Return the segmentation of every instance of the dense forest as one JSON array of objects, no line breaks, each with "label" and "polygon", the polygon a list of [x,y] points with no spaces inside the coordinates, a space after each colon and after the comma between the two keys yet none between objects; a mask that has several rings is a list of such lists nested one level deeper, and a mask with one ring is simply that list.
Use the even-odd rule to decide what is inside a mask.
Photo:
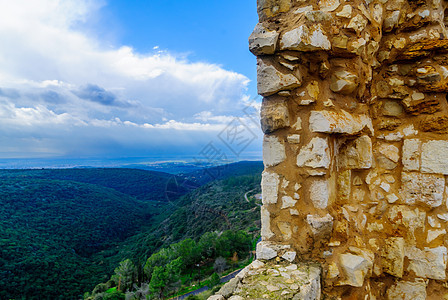
[{"label": "dense forest", "polygon": [[[140,289],[150,288],[154,297],[179,291],[182,285],[189,285],[198,275],[185,275],[185,268],[191,265],[209,264],[219,257],[229,260],[235,253],[223,252],[222,245],[244,258],[257,234],[259,214],[258,207],[251,196],[247,202],[243,196],[247,191],[252,195],[258,192],[262,165],[258,162],[242,162],[223,167],[213,168],[175,176],[161,172],[125,169],[0,170],[0,285],[0,299],[80,299],[85,291],[91,291],[98,283],[108,281],[109,288],[122,296],[126,291],[130,292],[138,284]],[[163,283],[169,271],[155,262],[151,273],[148,260],[161,251],[168,254],[172,269],[177,263],[176,276],[169,279],[172,287],[162,290],[154,288],[156,278],[160,277]],[[129,286],[121,282],[122,271],[133,269]],[[206,236],[215,245],[212,251],[201,248]],[[199,254],[192,258],[183,250],[187,244]],[[240,241],[244,246],[245,251],[238,250]],[[152,276],[156,268],[159,275]],[[201,276],[212,275],[209,271]],[[101,284],[95,292],[101,291]],[[118,278],[118,282],[108,280]]]}]

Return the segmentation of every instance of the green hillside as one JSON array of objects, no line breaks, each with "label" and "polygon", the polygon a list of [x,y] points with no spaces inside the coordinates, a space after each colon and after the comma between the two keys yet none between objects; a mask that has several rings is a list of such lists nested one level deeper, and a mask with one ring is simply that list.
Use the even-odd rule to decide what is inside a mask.
[{"label": "green hillside", "polygon": [[[0,170],[0,178],[10,177],[17,178],[33,178],[76,181],[77,182],[93,184],[100,186],[114,189],[120,192],[134,197],[139,200],[146,201],[158,201],[163,202],[167,201],[165,194],[167,186],[176,176],[161,172],[121,168],[89,168],[87,169],[58,169],[26,170]],[[176,197],[186,193],[186,184],[177,191]]]},{"label": "green hillside", "polygon": [[[138,295],[150,295],[152,299],[163,299],[171,297],[176,293],[188,292],[190,285],[201,283],[208,283],[214,272],[214,263],[218,258],[223,259],[230,265],[236,252],[238,258],[236,268],[249,261],[250,251],[259,235],[260,223],[259,219],[260,207],[252,196],[260,192],[261,173],[257,172],[250,175],[233,176],[226,179],[213,181],[183,196],[177,201],[171,204],[171,211],[165,219],[160,222],[154,222],[152,228],[130,238],[122,247],[120,256],[128,258],[116,266],[115,273],[109,281],[98,285],[86,299],[107,299],[113,295],[114,299],[125,299],[125,291],[129,299],[140,299]],[[114,291],[110,295],[105,291]],[[134,288],[137,283],[140,288]],[[248,196],[246,201],[244,194]]]},{"label": "green hillside", "polygon": [[214,181],[208,170],[175,176],[161,172],[127,169],[80,169],[0,170],[0,299],[79,299],[84,291],[89,291],[99,282],[107,280],[121,261],[129,257],[135,264],[137,273],[141,274],[147,258],[163,247],[170,247],[173,243],[190,238],[197,241],[204,233],[225,231],[234,232],[240,229],[257,234],[259,214],[258,207],[252,200],[247,202],[243,195],[250,190],[249,196],[258,192],[262,166],[260,162],[242,162],[226,166],[224,171],[217,169],[221,173],[215,178],[225,178]]},{"label": "green hillside", "polygon": [[151,229],[134,236],[120,249],[123,253],[121,256],[130,258],[138,263],[144,262],[145,259],[158,249],[187,238],[197,239],[206,232],[216,231],[233,230],[257,231],[260,226],[259,221],[259,206],[252,200],[248,203],[243,196],[246,192],[251,191],[250,196],[260,192],[261,173],[257,171],[251,175],[245,175],[232,177],[222,180],[216,180],[185,195],[175,202],[171,203],[165,213],[155,217],[158,221],[153,223]]},{"label": "green hillside", "polygon": [[117,252],[116,245],[133,234],[150,222],[150,212],[147,205],[117,191],[99,186],[69,181],[64,181],[22,178],[13,178],[0,180],[0,266],[0,298],[53,299],[67,299],[83,292],[86,286],[91,286],[93,281],[110,271],[119,258],[112,258]]}]

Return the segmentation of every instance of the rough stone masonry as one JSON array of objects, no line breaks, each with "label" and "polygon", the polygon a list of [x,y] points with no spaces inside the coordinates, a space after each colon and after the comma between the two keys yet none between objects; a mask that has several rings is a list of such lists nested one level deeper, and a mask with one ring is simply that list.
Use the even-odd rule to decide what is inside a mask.
[{"label": "rough stone masonry", "polygon": [[447,269],[448,223],[447,195],[448,157],[448,40],[448,2],[440,0],[258,0],[259,22],[249,39],[250,51],[257,56],[258,92],[262,96],[261,123],[264,132],[263,157],[265,168],[262,177],[263,205],[261,211],[263,240],[258,246],[258,259],[296,262],[306,261],[320,264],[322,280],[322,299],[448,299]]}]

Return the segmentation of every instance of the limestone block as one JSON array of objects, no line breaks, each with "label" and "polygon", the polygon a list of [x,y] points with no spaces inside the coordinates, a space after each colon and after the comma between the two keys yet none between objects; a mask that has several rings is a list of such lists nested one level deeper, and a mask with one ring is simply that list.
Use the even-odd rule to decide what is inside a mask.
[{"label": "limestone block", "polygon": [[358,255],[354,255],[350,253],[340,254],[339,259],[341,268],[345,276],[345,280],[342,281],[338,284],[343,285],[348,285],[356,287],[362,287],[364,283],[364,279],[371,269],[373,265],[372,261],[370,261],[366,258],[362,256]]},{"label": "limestone block", "polygon": [[317,300],[321,299],[321,269],[315,266],[310,266],[308,271],[309,276],[306,278],[307,280],[304,284],[300,286],[300,290],[298,294],[293,298],[295,299],[312,300]]},{"label": "limestone block", "polygon": [[383,25],[383,29],[385,32],[389,32],[393,30],[398,24],[399,19],[400,15],[400,11],[395,11],[388,13],[388,14],[384,20]]},{"label": "limestone block", "polygon": [[271,238],[275,235],[274,234],[271,230],[271,225],[270,214],[268,210],[265,206],[262,206],[260,210],[261,218],[261,235],[263,240],[266,240]]},{"label": "limestone block", "polygon": [[244,298],[243,297],[238,295],[233,295],[235,296],[231,296],[228,300],[244,300]]},{"label": "limestone block", "polygon": [[292,231],[291,224],[288,222],[279,222],[278,221],[277,226],[283,236],[283,240],[287,241],[287,240],[291,239],[292,235]]},{"label": "limestone block", "polygon": [[428,230],[428,233],[426,241],[428,244],[435,240],[441,236],[443,235],[443,236],[447,233],[445,229],[436,229],[434,230]]},{"label": "limestone block", "polygon": [[258,93],[263,96],[267,96],[272,95],[280,91],[285,90],[291,90],[301,85],[301,81],[295,76],[291,74],[285,74],[278,71],[275,67],[270,65],[266,65],[261,59],[258,59],[257,74],[257,85]]},{"label": "limestone block", "polygon": [[264,133],[270,133],[278,129],[290,126],[289,115],[288,109],[285,101],[277,102],[273,102],[263,101],[263,105],[262,105],[260,113],[261,121],[261,127]]},{"label": "limestone block", "polygon": [[328,265],[327,279],[333,279],[339,276],[340,273],[337,264],[334,262],[333,262]]},{"label": "limestone block", "polygon": [[386,239],[384,247],[382,249],[382,254],[381,252],[383,270],[387,273],[400,278],[403,276],[403,270],[405,251],[405,243],[404,238],[400,237],[392,237]]},{"label": "limestone block", "polygon": [[398,162],[400,157],[399,154],[399,150],[396,146],[389,144],[381,143],[383,144],[380,144],[378,149],[379,153],[380,153],[390,160],[396,163]]},{"label": "limestone block", "polygon": [[257,3],[257,8],[260,18],[269,17],[271,17],[279,13],[286,12],[290,11],[291,5],[291,0],[258,0]]},{"label": "limestone block", "polygon": [[372,144],[371,139],[366,135],[362,136],[353,140],[349,141],[345,144],[339,149],[339,154],[337,157],[337,162],[339,167],[346,169],[368,169],[372,167],[373,159]]},{"label": "limestone block", "polygon": [[446,278],[447,252],[447,248],[443,246],[438,247],[434,248],[429,248],[425,247],[423,251],[414,246],[410,246],[406,248],[405,252],[409,262],[408,271],[413,271],[417,277],[434,279],[439,280],[445,280]]},{"label": "limestone block", "polygon": [[296,122],[293,126],[294,129],[298,130],[302,130],[302,121],[300,117],[297,117],[297,121]]},{"label": "limestone block", "polygon": [[325,237],[331,235],[333,228],[333,217],[329,214],[325,215],[327,216],[322,217],[318,215],[307,215],[307,221],[310,226],[313,233],[316,237]]},{"label": "limestone block", "polygon": [[275,166],[282,162],[286,159],[285,148],[284,144],[279,141],[277,137],[273,136],[265,136],[263,142],[263,161],[266,167],[267,166]]},{"label": "limestone block", "polygon": [[402,152],[402,156],[403,170],[406,171],[418,171],[420,168],[420,157],[421,141],[417,139],[405,139],[403,145]]},{"label": "limestone block", "polygon": [[343,171],[338,173],[337,178],[337,184],[338,200],[341,201],[349,201],[351,193],[351,170],[345,170]]},{"label": "limestone block", "polygon": [[282,199],[282,209],[294,207],[297,202],[296,200],[295,200],[291,197],[287,196],[283,196]]},{"label": "limestone block", "polygon": [[392,206],[388,212],[388,216],[389,220],[395,228],[402,226],[406,227],[409,230],[407,231],[408,235],[411,239],[415,238],[414,233],[417,228],[424,230],[425,227],[426,213],[418,208],[411,209],[408,205],[396,205]]},{"label": "limestone block", "polygon": [[300,142],[300,135],[298,134],[291,134],[293,135],[288,135],[287,138],[288,143],[293,144],[299,144]]},{"label": "limestone block", "polygon": [[425,204],[430,207],[437,207],[441,205],[444,199],[445,185],[445,179],[443,175],[427,174],[418,173],[414,172],[412,173],[402,172],[402,184],[401,191],[402,199],[408,204],[412,205],[416,203],[420,203]]},{"label": "limestone block", "polygon": [[221,295],[213,295],[208,298],[206,299],[209,300],[225,300],[225,298]]},{"label": "limestone block", "polygon": [[290,262],[293,262],[295,260],[296,256],[296,252],[294,251],[289,251],[285,252],[282,256],[282,258]]},{"label": "limestone block", "polygon": [[277,203],[278,195],[278,189],[280,181],[279,175],[275,173],[272,173],[264,171],[262,174],[261,189],[262,187],[262,201],[264,205],[269,204],[273,204]]},{"label": "limestone block", "polygon": [[309,21],[315,23],[321,23],[325,21],[328,21],[333,19],[332,15],[326,12],[322,11],[307,11],[309,12],[305,12],[305,18]]},{"label": "limestone block", "polygon": [[230,297],[233,294],[237,287],[239,282],[240,282],[240,279],[235,277],[236,278],[233,278],[223,286],[220,289],[217,294],[220,295],[221,295],[226,299]]},{"label": "limestone block", "polygon": [[307,92],[309,96],[316,100],[317,100],[320,93],[319,83],[316,81],[311,81],[306,87]]},{"label": "limestone block", "polygon": [[413,115],[418,115],[423,113],[430,114],[437,112],[440,108],[440,104],[437,98],[432,97],[428,97],[421,99],[419,95],[423,93],[413,93],[412,96],[405,97],[402,101],[402,105],[407,112]]},{"label": "limestone block", "polygon": [[340,17],[349,18],[351,17],[352,11],[352,6],[347,4],[348,5],[344,5],[341,11],[336,13],[336,16]]},{"label": "limestone block", "polygon": [[309,51],[324,50],[331,50],[331,44],[328,38],[325,34],[321,25],[322,24],[313,24],[310,28],[305,25],[302,25],[288,32],[284,33],[280,41],[280,49],[283,50]]},{"label": "limestone block", "polygon": [[393,100],[387,100],[384,102],[383,111],[383,115],[388,116],[398,117],[404,113],[404,111],[403,107],[400,102]]},{"label": "limestone block", "polygon": [[327,207],[329,200],[330,194],[329,187],[329,183],[327,179],[316,179],[311,183],[310,188],[310,199],[315,207],[320,209],[324,209]]},{"label": "limestone block", "polygon": [[414,282],[408,281],[398,281],[387,290],[387,300],[426,300],[427,295],[426,288],[427,284],[425,280],[417,278]]},{"label": "limestone block", "polygon": [[422,145],[421,164],[421,172],[428,173],[432,173],[448,175],[448,141],[438,140],[433,140],[427,142]]},{"label": "limestone block", "polygon": [[322,0],[320,1],[319,2],[319,9],[322,11],[327,12],[331,12],[335,10],[339,7],[340,3],[340,1],[338,0]]},{"label": "limestone block", "polygon": [[256,254],[257,260],[263,259],[261,260],[268,260],[272,259],[276,257],[278,253],[276,249],[275,250],[273,246],[271,243],[262,241],[258,243],[256,247]]},{"label": "limestone block", "polygon": [[341,70],[343,71],[338,71],[334,72],[330,79],[330,88],[333,92],[338,93],[340,93],[346,95],[350,94],[357,88],[358,84],[358,76],[345,70]]},{"label": "limestone block", "polygon": [[366,27],[368,22],[362,15],[358,14],[350,20],[349,25],[348,23],[347,28],[352,29],[359,35]]},{"label": "limestone block", "polygon": [[328,142],[327,138],[314,137],[308,144],[301,149],[297,157],[297,165],[300,167],[323,168],[328,168],[330,164],[330,155]]},{"label": "limestone block", "polygon": [[265,266],[265,263],[262,262],[258,260],[254,260],[250,265],[250,268],[253,269],[259,269]]},{"label": "limestone block", "polygon": [[371,118],[369,116],[365,115],[354,116],[347,112],[343,110],[341,112],[329,111],[311,111],[309,122],[310,124],[310,130],[314,132],[331,133],[341,133],[353,135],[358,133],[365,129],[369,130],[372,135],[374,131]]},{"label": "limestone block", "polygon": [[255,55],[274,54],[275,52],[277,42],[279,35],[276,31],[270,31],[266,28],[260,23],[258,23],[249,38],[249,48],[251,52]]}]

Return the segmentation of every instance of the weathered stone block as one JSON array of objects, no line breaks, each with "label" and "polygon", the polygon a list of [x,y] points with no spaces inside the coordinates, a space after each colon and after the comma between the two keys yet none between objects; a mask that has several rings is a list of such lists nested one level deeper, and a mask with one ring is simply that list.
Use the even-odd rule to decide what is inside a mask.
[{"label": "weathered stone block", "polygon": [[382,255],[382,265],[385,272],[397,277],[401,278],[403,275],[403,270],[405,251],[405,242],[404,238],[400,237],[392,237],[385,240],[385,244],[382,250],[381,257]]},{"label": "weathered stone block", "polygon": [[258,3],[257,8],[260,19],[262,19],[266,17],[271,17],[279,13],[286,12],[290,10],[291,6],[291,0],[258,0],[257,3]]},{"label": "weathered stone block", "polygon": [[396,146],[389,144],[387,144],[383,143],[379,145],[378,151],[388,159],[395,163],[397,163],[398,162],[400,157],[399,154],[399,150]]},{"label": "weathered stone block", "polygon": [[434,279],[439,280],[446,280],[447,251],[447,247],[442,246],[434,248],[424,248],[424,250],[421,250],[414,246],[406,247],[405,253],[409,260],[408,271],[413,271],[417,277]]},{"label": "weathered stone block", "polygon": [[289,251],[285,252],[282,256],[282,258],[290,262],[293,262],[295,260],[296,256],[296,252],[294,251]]},{"label": "weathered stone block", "polygon": [[260,23],[258,23],[249,38],[249,50],[255,55],[274,54],[275,52],[277,42],[279,35],[276,31],[270,31]]},{"label": "weathered stone block", "polygon": [[337,71],[332,74],[330,81],[330,88],[333,92],[342,94],[346,95],[350,94],[357,88],[358,84],[358,76],[345,70],[341,71]]},{"label": "weathered stone block", "polygon": [[278,195],[278,189],[280,181],[279,175],[275,173],[272,173],[264,171],[262,174],[261,189],[262,187],[262,201],[264,205],[269,204],[273,204],[277,203]]},{"label": "weathered stone block", "polygon": [[363,286],[365,277],[370,271],[373,265],[373,263],[364,257],[359,255],[354,255],[350,253],[340,254],[339,259],[341,268],[346,278],[339,283],[341,285],[348,285],[356,287],[360,287]]},{"label": "weathered stone block", "polygon": [[287,196],[283,196],[282,199],[282,209],[294,207],[297,202],[296,200],[295,200],[291,197]]},{"label": "weathered stone block", "polygon": [[277,226],[281,233],[283,237],[283,240],[286,241],[290,239],[291,239],[292,235],[292,230],[291,225],[289,222],[285,222],[279,221],[277,224]]},{"label": "weathered stone block", "polygon": [[278,129],[284,128],[290,125],[288,108],[285,102],[286,101],[276,102],[263,101],[263,105],[262,105],[260,113],[261,121],[261,126],[264,133],[270,133]]},{"label": "weathered stone block", "polygon": [[414,282],[408,281],[398,281],[387,290],[387,300],[426,300],[427,295],[426,290],[427,283],[422,279],[417,278]]},{"label": "weathered stone block", "polygon": [[321,299],[321,269],[315,266],[310,266],[308,271],[309,276],[308,276],[306,281],[301,287],[300,285],[300,289],[299,293],[292,299],[314,300],[318,300]]},{"label": "weathered stone block", "polygon": [[295,76],[291,74],[285,74],[278,71],[275,67],[270,65],[266,65],[261,59],[259,59],[257,69],[257,85],[258,93],[263,96],[267,96],[272,95],[280,91],[285,90],[291,90],[301,85],[301,81]]},{"label": "weathered stone block", "polygon": [[330,164],[330,153],[328,143],[328,139],[324,138],[314,137],[309,143],[309,144],[303,147],[300,151],[297,157],[297,165],[300,167],[323,168],[328,168]]},{"label": "weathered stone block", "polygon": [[351,170],[344,170],[337,175],[337,185],[338,197],[338,201],[349,201],[351,194]]},{"label": "weathered stone block", "polygon": [[311,111],[309,122],[310,124],[310,130],[314,132],[331,133],[341,133],[353,135],[363,131],[366,127],[372,135],[374,131],[371,118],[365,115],[354,116],[347,112],[343,110],[341,112],[329,111]]},{"label": "weathered stone block", "polygon": [[262,206],[260,210],[261,214],[261,235],[263,240],[266,240],[271,238],[275,235],[274,234],[271,229],[271,225],[270,214],[268,210],[265,206]]},{"label": "weathered stone block", "polygon": [[438,140],[433,140],[422,144],[421,165],[421,172],[428,173],[432,173],[448,175],[448,141]]},{"label": "weathered stone block", "polygon": [[416,173],[412,173],[402,172],[402,185],[401,190],[402,198],[405,202],[405,203],[413,205],[413,204],[420,203],[425,204],[430,207],[437,207],[441,205],[444,199],[445,195],[445,179],[443,175],[428,174]]},{"label": "weathered stone block", "polygon": [[300,142],[300,137],[302,137],[298,134],[291,134],[293,135],[288,135],[287,138],[288,143],[293,144],[299,144]]},{"label": "weathered stone block", "polygon": [[414,240],[415,238],[415,230],[418,229],[424,230],[426,217],[426,212],[421,210],[418,208],[411,208],[406,205],[396,205],[392,206],[388,212],[388,218],[394,228],[398,228],[399,226],[403,226],[407,228],[407,234],[409,239]]},{"label": "weathered stone block", "polygon": [[284,33],[280,41],[280,49],[283,50],[310,51],[323,50],[331,50],[331,44],[326,34],[324,33],[323,28],[320,24],[314,24],[310,28],[305,25],[302,25],[288,32]]},{"label": "weathered stone block", "polygon": [[339,154],[337,157],[337,162],[339,167],[347,169],[368,169],[372,167],[373,159],[372,144],[371,140],[368,136],[364,135],[356,139],[349,141],[345,144],[339,149]]},{"label": "weathered stone block", "polygon": [[418,171],[420,168],[420,162],[421,144],[422,144],[420,140],[416,139],[405,139],[403,145],[402,152],[402,156],[403,170],[406,171]]},{"label": "weathered stone block", "polygon": [[359,35],[366,27],[368,22],[362,15],[358,14],[350,20],[349,25],[348,23],[347,28],[352,29]]},{"label": "weathered stone block", "polygon": [[329,214],[325,215],[327,216],[322,217],[318,215],[307,215],[307,221],[310,226],[313,233],[316,237],[324,238],[330,235],[331,235],[333,228],[333,217]]},{"label": "weathered stone block", "polygon": [[210,296],[207,300],[225,300],[225,298],[221,295],[214,295]]},{"label": "weathered stone block", "polygon": [[265,136],[263,142],[263,161],[266,167],[267,166],[275,166],[279,164],[285,160],[286,158],[285,149],[284,144],[279,141],[277,137],[273,136]]},{"label": "weathered stone block", "polygon": [[311,183],[310,188],[310,199],[315,207],[321,209],[325,209],[327,206],[329,201],[330,195],[330,190],[329,183],[327,179],[316,179]]},{"label": "weathered stone block", "polygon": [[384,102],[383,111],[383,115],[388,116],[397,117],[403,114],[404,112],[403,106],[402,106],[400,102],[393,100],[387,100]]}]

